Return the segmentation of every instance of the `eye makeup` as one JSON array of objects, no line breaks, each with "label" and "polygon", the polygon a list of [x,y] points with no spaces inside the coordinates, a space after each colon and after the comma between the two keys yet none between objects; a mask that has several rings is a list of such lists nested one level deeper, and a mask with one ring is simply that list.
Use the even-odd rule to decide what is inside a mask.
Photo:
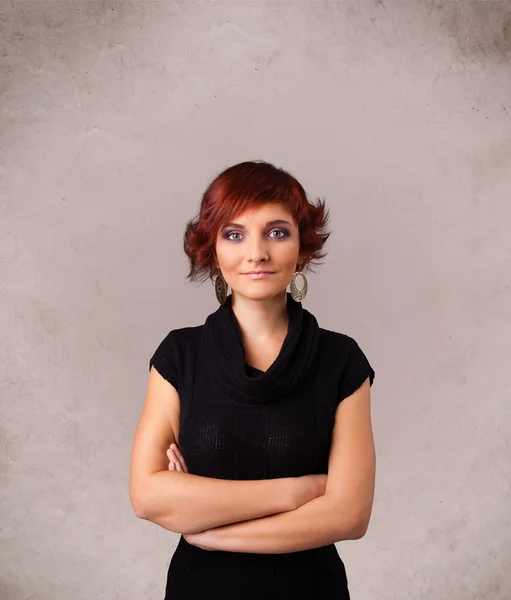
[{"label": "eye makeup", "polygon": [[[278,219],[274,220],[271,220],[266,223],[266,227],[270,227],[276,225],[289,225],[291,224],[287,221],[282,219]],[[244,230],[246,229],[244,225],[243,224],[233,223],[232,222],[224,225],[224,228],[231,227],[239,229]]]},{"label": "eye makeup", "polygon": [[[270,236],[272,239],[281,240],[288,238],[291,234],[287,229],[281,228],[274,228],[267,233],[270,234],[277,231],[282,233],[284,235],[274,236]],[[231,241],[238,241],[240,240],[235,240],[230,237],[233,234],[238,234],[243,235],[243,233],[239,231],[231,229],[228,229],[222,233],[222,238]]]}]

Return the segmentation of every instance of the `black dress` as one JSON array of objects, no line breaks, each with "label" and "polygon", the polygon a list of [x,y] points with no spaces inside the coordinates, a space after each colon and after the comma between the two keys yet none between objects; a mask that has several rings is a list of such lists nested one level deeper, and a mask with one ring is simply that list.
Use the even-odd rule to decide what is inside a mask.
[{"label": "black dress", "polygon": [[[327,473],[329,452],[336,407],[369,377],[372,386],[374,371],[356,341],[348,335],[320,328],[315,317],[287,293],[288,331],[278,357],[266,372],[246,364],[240,328],[232,308],[232,296],[200,325],[171,330],[159,345],[149,363],[178,390],[180,401],[180,426],[178,444],[190,473],[202,476],[235,480],[266,479]],[[277,554],[263,554],[204,550],[190,544],[181,536],[168,568],[165,600],[208,600],[291,599],[346,600],[350,598],[345,568],[334,544],[296,552]]]}]

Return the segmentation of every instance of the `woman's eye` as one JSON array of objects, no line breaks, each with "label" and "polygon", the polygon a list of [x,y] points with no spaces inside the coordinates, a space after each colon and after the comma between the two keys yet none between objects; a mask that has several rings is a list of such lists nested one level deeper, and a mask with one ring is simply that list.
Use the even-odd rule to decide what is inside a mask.
[{"label": "woman's eye", "polygon": [[239,232],[228,232],[225,237],[227,238],[225,239],[229,239],[231,240],[234,239],[229,236],[236,235],[240,235]]},{"label": "woman's eye", "polygon": [[272,236],[275,237],[285,237],[287,236],[287,232],[283,230],[279,229],[275,229],[270,232],[271,233],[279,232],[283,235],[277,236]]},{"label": "woman's eye", "polygon": [[[282,238],[286,237],[289,235],[287,231],[280,229],[274,229],[269,232],[270,236],[271,237],[279,239]],[[234,241],[239,241],[240,238],[234,238],[231,236],[241,236],[243,235],[239,232],[235,231],[229,231],[231,232],[226,232],[224,237],[229,240]],[[273,234],[278,233],[282,235],[270,235]]]}]

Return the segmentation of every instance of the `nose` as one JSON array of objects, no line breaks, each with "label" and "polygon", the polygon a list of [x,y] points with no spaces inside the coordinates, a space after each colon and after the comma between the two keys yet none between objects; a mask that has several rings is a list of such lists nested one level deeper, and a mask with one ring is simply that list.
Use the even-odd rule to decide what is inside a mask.
[{"label": "nose", "polygon": [[268,253],[266,247],[265,241],[260,239],[254,239],[248,246],[248,257],[249,262],[259,263],[259,262],[268,260]]}]

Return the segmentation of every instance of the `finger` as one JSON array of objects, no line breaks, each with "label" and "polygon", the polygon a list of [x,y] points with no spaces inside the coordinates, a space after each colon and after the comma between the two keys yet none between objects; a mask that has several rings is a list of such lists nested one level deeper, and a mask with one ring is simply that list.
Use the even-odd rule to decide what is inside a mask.
[{"label": "finger", "polygon": [[178,457],[181,464],[185,472],[189,472],[187,467],[183,456],[180,450],[176,444],[171,444],[171,448],[176,456]]},{"label": "finger", "polygon": [[179,456],[178,458],[175,453],[171,452],[171,455],[170,460],[172,460],[174,462],[175,470],[178,471],[182,472],[183,471],[183,467],[180,462],[179,460]]},{"label": "finger", "polygon": [[167,453],[168,453],[169,457],[171,460],[175,460],[178,465],[178,470],[184,471],[188,473],[187,468],[181,453],[180,452],[174,444],[172,444]]},{"label": "finger", "polygon": [[169,449],[168,453],[169,455],[169,460],[173,461],[175,464],[175,470],[178,471],[182,472],[183,468],[181,464],[178,456],[173,451]]}]

